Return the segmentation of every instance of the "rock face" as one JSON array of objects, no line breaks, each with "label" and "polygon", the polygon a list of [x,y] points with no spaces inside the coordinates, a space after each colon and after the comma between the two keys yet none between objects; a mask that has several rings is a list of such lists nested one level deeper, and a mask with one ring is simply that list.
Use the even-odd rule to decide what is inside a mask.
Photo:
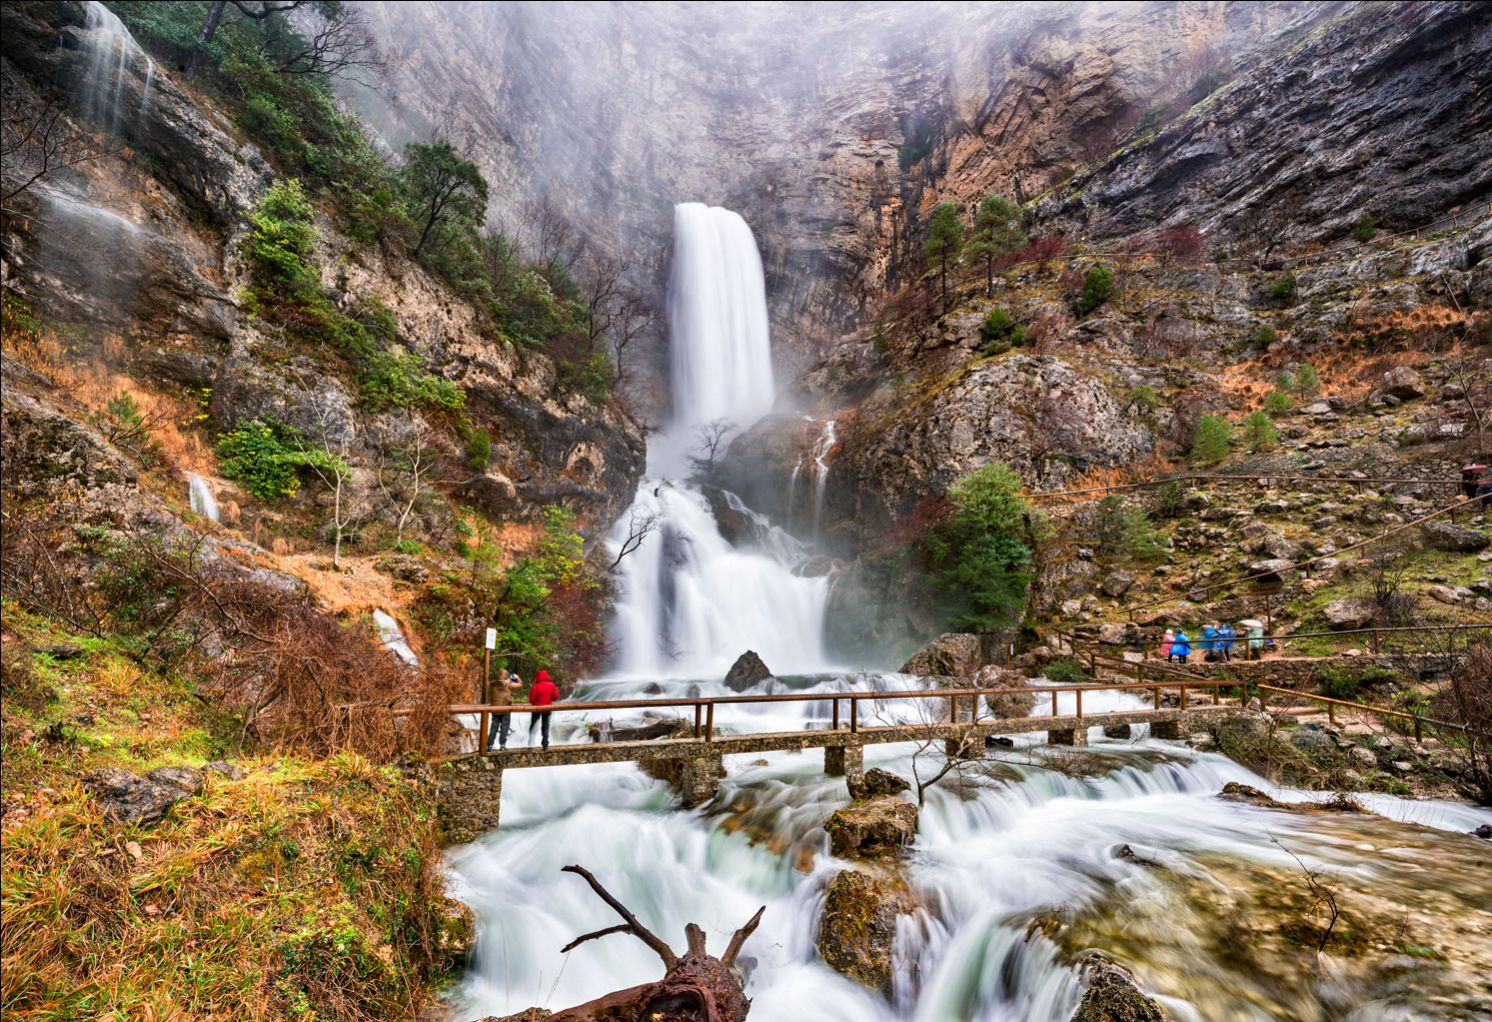
[{"label": "rock face", "polygon": [[1426,543],[1436,549],[1455,552],[1474,552],[1492,545],[1492,538],[1485,533],[1444,521],[1433,521],[1423,523],[1420,528]]},{"label": "rock face", "polygon": [[969,677],[982,665],[982,643],[979,636],[965,633],[945,633],[930,641],[900,667],[901,673],[929,676]]},{"label": "rock face", "polygon": [[909,783],[899,776],[881,768],[871,768],[862,774],[849,778],[849,791],[852,798],[858,801],[896,795],[909,789]]},{"label": "rock face", "polygon": [[1425,384],[1422,376],[1412,368],[1407,366],[1400,366],[1383,373],[1381,391],[1385,394],[1403,401],[1422,397],[1425,393]]},{"label": "rock face", "polygon": [[1166,1022],[1167,1016],[1155,1001],[1141,992],[1128,971],[1102,956],[1094,955],[1084,968],[1088,988],[1081,1003],[1072,1017],[1071,1022]]},{"label": "rock face", "polygon": [[176,803],[201,791],[204,785],[203,773],[190,767],[159,767],[140,777],[125,769],[109,768],[95,771],[83,781],[99,803],[104,813],[120,824],[146,826],[159,822]]},{"label": "rock face", "polygon": [[836,811],[825,826],[829,834],[832,855],[843,858],[878,858],[894,855],[916,838],[918,807],[913,803],[897,797],[881,797],[853,804]]},{"label": "rock face", "polygon": [[748,650],[737,659],[729,670],[724,680],[725,686],[733,691],[742,692],[768,678],[772,677],[772,673],[756,652]]},{"label": "rock face", "polygon": [[904,884],[896,877],[855,869],[846,869],[837,874],[829,886],[819,926],[817,944],[821,957],[831,968],[887,996],[891,994],[893,967],[892,951],[898,916],[913,909],[913,902]]},{"label": "rock face", "polygon": [[988,693],[984,698],[987,711],[993,716],[999,718],[1025,717],[1035,707],[1037,695],[1028,678],[1017,672],[990,665],[980,669],[974,676],[975,688],[1021,689],[1026,691]]}]

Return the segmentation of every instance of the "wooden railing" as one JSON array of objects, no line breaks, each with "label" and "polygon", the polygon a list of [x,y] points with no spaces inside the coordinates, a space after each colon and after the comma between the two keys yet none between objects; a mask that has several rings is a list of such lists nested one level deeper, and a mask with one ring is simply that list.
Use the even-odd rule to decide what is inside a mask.
[{"label": "wooden railing", "polygon": [[[1255,636],[1237,632],[1232,639],[1204,639],[1199,635],[1189,637],[1193,656],[1204,654],[1203,643],[1231,642],[1234,649],[1247,653],[1250,643],[1263,644],[1269,642],[1279,643],[1297,639],[1320,638],[1339,638],[1360,635],[1368,635],[1370,651],[1375,655],[1379,653],[1384,637],[1408,634],[1426,635],[1442,633],[1450,635],[1481,633],[1492,634],[1492,622],[1485,623],[1415,626],[1372,626],[1364,628],[1305,632],[1272,633]],[[1092,658],[1105,656],[1091,640],[1079,640],[1073,633],[1058,631],[1057,635],[1080,661],[1087,656],[1093,672]],[[1162,637],[1141,634],[1136,650],[1133,642],[1124,647],[1149,659],[1152,649],[1158,649]],[[1430,651],[1435,654],[1454,656],[1454,639],[1447,639],[1446,648]],[[1467,647],[1477,640],[1468,637]],[[1245,660],[1246,656],[1240,655],[1238,660]]]},{"label": "wooden railing", "polygon": [[[1021,694],[1050,695],[1052,716],[1034,719],[1043,731],[1052,720],[1077,722],[1084,720],[1083,693],[1135,690],[1151,692],[1155,710],[1162,709],[1161,690],[1177,690],[1180,709],[1188,708],[1190,690],[1211,690],[1211,705],[1220,705],[1219,689],[1235,686],[1235,681],[1187,677],[1183,680],[1136,683],[1094,683],[1016,687],[801,693],[557,702],[540,708],[529,704],[459,704],[448,707],[451,715],[477,715],[478,752],[487,752],[491,726],[498,716],[537,713],[588,713],[603,710],[693,711],[693,738],[709,743],[715,738],[715,707],[809,702],[830,703],[829,732],[849,734],[888,727],[915,732],[919,728],[942,727],[941,721],[866,725],[859,705],[865,701],[948,700],[949,723],[975,725],[981,720],[980,703],[984,696]],[[1076,705],[1073,714],[1059,714],[1058,696],[1074,692]],[[970,705],[965,716],[960,706],[965,699]],[[395,710],[396,715],[409,714],[410,710]],[[840,704],[848,704],[842,714]],[[986,719],[1001,719],[989,714]]]}]

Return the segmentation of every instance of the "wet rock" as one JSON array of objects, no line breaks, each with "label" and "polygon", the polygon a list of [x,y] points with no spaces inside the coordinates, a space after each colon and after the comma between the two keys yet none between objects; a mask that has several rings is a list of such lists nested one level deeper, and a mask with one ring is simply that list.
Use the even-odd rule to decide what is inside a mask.
[{"label": "wet rock", "polygon": [[486,1016],[477,1022],[542,1022],[552,1017],[554,1013],[550,1010],[538,1007],[532,1007],[512,1014],[501,1016]]},{"label": "wet rock", "polygon": [[909,783],[900,776],[881,768],[871,768],[860,775],[853,775],[847,779],[850,795],[857,800],[863,800],[886,796],[896,795],[909,789]]},{"label": "wet rock", "polygon": [[737,659],[728,672],[724,680],[725,686],[733,691],[743,692],[762,681],[772,677],[772,673],[756,652],[748,650]]},{"label": "wet rock", "polygon": [[1214,747],[1216,743],[1212,735],[1206,732],[1197,732],[1187,737],[1185,741],[1188,746],[1197,751],[1205,751]]},{"label": "wet rock", "polygon": [[692,723],[682,718],[666,718],[644,724],[629,726],[619,726],[596,723],[588,726],[587,733],[591,741],[635,741],[654,740],[676,736],[692,730]]},{"label": "wet rock", "polygon": [[1303,812],[1334,812],[1363,814],[1369,812],[1349,796],[1337,795],[1326,801],[1312,801],[1297,803],[1287,803],[1276,800],[1254,787],[1236,782],[1228,782],[1217,797],[1225,801],[1235,802],[1273,809]]},{"label": "wet rock", "polygon": [[1474,836],[1492,841],[1492,824],[1484,824],[1469,832]]},{"label": "wet rock", "polygon": [[926,644],[902,665],[901,672],[906,674],[966,677],[973,675],[982,664],[982,644],[979,636],[965,633],[944,633]]},{"label": "wet rock", "polygon": [[1425,393],[1425,383],[1423,377],[1410,366],[1398,366],[1384,373],[1382,379],[1381,392],[1402,401],[1422,397]]},{"label": "wet rock", "polygon": [[1492,538],[1485,533],[1444,521],[1423,522],[1420,527],[1423,538],[1428,545],[1438,550],[1454,552],[1475,552],[1492,545]]},{"label": "wet rock", "polygon": [[1332,630],[1345,630],[1358,629],[1370,624],[1373,618],[1373,608],[1364,602],[1348,598],[1343,598],[1328,603],[1321,611],[1322,616]]},{"label": "wet rock", "polygon": [[[121,768],[108,768],[95,771],[84,778],[84,783],[107,816],[124,825],[150,825],[160,821],[176,803],[190,796],[201,788],[201,774],[188,768],[162,767],[143,778]],[[189,775],[196,775],[195,783]]]},{"label": "wet rock", "polygon": [[460,901],[449,897],[441,897],[438,902],[437,919],[433,947],[438,973],[443,974],[455,973],[464,966],[477,938],[477,930],[474,916],[469,907]]},{"label": "wet rock", "polygon": [[1106,738],[1122,740],[1129,740],[1132,736],[1132,729],[1130,724],[1110,724],[1103,726],[1103,733]]},{"label": "wet rock", "polygon": [[819,928],[817,944],[821,957],[834,970],[888,996],[891,992],[893,965],[893,946],[898,916],[913,909],[913,902],[904,884],[898,878],[871,874],[859,869],[846,869],[837,874],[829,886]]},{"label": "wet rock", "polygon": [[842,858],[873,858],[893,855],[914,840],[917,828],[918,808],[914,803],[895,797],[879,797],[841,808],[832,815],[825,827],[830,836],[831,853]]},{"label": "wet rock", "polygon": [[991,664],[979,669],[974,676],[975,687],[982,689],[1017,689],[1022,691],[986,693],[984,699],[988,712],[996,718],[1025,717],[1035,705],[1037,696],[1027,676],[1015,671],[1009,671]]},{"label": "wet rock", "polygon": [[1093,955],[1083,967],[1088,988],[1070,1022],[1166,1022],[1167,1017],[1156,1002],[1141,992],[1128,971],[1103,956]]}]

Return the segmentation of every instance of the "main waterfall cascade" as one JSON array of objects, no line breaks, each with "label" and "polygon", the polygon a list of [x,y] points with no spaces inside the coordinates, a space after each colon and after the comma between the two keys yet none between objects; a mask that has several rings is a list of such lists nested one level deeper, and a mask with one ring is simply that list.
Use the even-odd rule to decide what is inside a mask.
[{"label": "main waterfall cascade", "polygon": [[[480,939],[456,1005],[463,1020],[514,1013],[534,1005],[556,1010],[658,977],[659,960],[638,941],[621,934],[561,956],[565,943],[612,921],[604,905],[560,866],[584,864],[650,928],[679,946],[686,922],[699,922],[717,953],[733,930],[765,903],[762,925],[745,946],[753,1021],[1069,1022],[1085,987],[1072,953],[1049,937],[1044,921],[1062,919],[1103,935],[1099,945],[1136,970],[1178,1022],[1419,1019],[1422,1000],[1399,1000],[1391,978],[1371,989],[1327,975],[1280,977],[1229,949],[1241,931],[1218,906],[1240,904],[1240,875],[1264,888],[1309,867],[1354,880],[1408,907],[1426,890],[1446,890],[1456,873],[1484,868],[1480,844],[1448,833],[1428,856],[1435,829],[1464,832],[1492,819],[1492,813],[1458,805],[1362,796],[1382,818],[1271,812],[1216,799],[1223,784],[1238,780],[1292,801],[1314,796],[1277,788],[1230,760],[1173,742],[1108,740],[1092,728],[1083,777],[1050,767],[1037,736],[1023,736],[989,768],[931,789],[904,873],[920,907],[899,919],[893,952],[897,968],[889,1000],[830,970],[814,946],[827,885],[846,864],[829,857],[823,822],[849,798],[842,778],[825,777],[819,751],[731,757],[718,799],[692,813],[676,809],[669,789],[628,763],[506,771],[502,788],[502,830],[450,853],[453,892],[474,909]],[[685,481],[690,441],[700,425],[726,416],[742,429],[771,406],[772,383],[760,265],[749,229],[735,214],[690,203],[676,209],[677,242],[670,297],[675,418],[650,447],[650,473],[611,539],[619,544],[635,515],[656,515],[660,527],[620,563],[617,671],[576,691],[580,700],[727,694],[722,675],[736,654],[752,647],[779,676],[752,689],[830,692],[911,688],[916,677],[827,671],[821,638],[828,582],[794,573],[811,551],[735,498]],[[746,731],[790,731],[828,725],[823,703],[721,705],[716,727]],[[937,752],[910,744],[867,747],[866,762],[905,776]],[[813,522],[817,531],[835,428],[830,422],[802,470],[814,472]],[[906,701],[864,701],[861,719],[917,720],[929,710]],[[564,715],[553,726],[557,742],[585,741],[585,726],[612,714]],[[1144,702],[1128,692],[1089,692],[1088,713],[1139,706]],[[723,536],[716,515],[727,511],[740,527]],[[1322,1015],[1327,1001],[1361,1007]]]},{"label": "main waterfall cascade", "polygon": [[[620,676],[695,680],[723,676],[737,656],[754,649],[775,672],[800,675],[829,668],[821,640],[829,580],[794,573],[810,553],[788,534],[741,508],[757,527],[733,542],[722,534],[705,491],[685,479],[700,429],[744,430],[769,411],[775,398],[764,282],[756,241],[742,217],[725,209],[687,202],[675,208],[675,245],[669,297],[673,420],[649,444],[649,470],[631,510],[618,521],[611,541],[618,546],[636,520],[655,520],[657,530],[620,563],[615,633]],[[716,500],[738,501],[717,491]]]}]

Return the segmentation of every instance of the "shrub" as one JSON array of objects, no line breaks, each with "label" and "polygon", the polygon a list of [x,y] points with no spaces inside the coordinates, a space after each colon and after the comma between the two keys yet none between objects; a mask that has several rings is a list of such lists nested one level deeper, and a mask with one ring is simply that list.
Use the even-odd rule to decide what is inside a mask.
[{"label": "shrub", "polygon": [[1018,621],[1032,577],[1034,547],[1046,532],[1046,518],[1023,497],[1019,477],[1003,463],[995,462],[964,475],[948,491],[955,510],[950,521],[927,537],[926,550],[930,573],[954,602],[954,620],[959,627],[977,631],[991,630]]},{"label": "shrub", "polygon": [[1104,497],[1098,504],[1096,520],[1098,546],[1106,553],[1129,560],[1142,561],[1165,561],[1170,555],[1164,538],[1153,526],[1145,509],[1116,495]]},{"label": "shrub", "polygon": [[267,190],[248,217],[250,229],[245,245],[252,277],[257,288],[272,298],[283,299],[298,297],[320,284],[308,262],[315,242],[314,210],[299,180],[293,178]]},{"label": "shrub", "polygon": [[1152,413],[1160,408],[1161,404],[1160,398],[1154,387],[1147,385],[1140,385],[1130,390],[1126,398],[1125,408],[1137,408],[1146,413]]},{"label": "shrub", "polygon": [[1288,394],[1277,390],[1266,396],[1263,406],[1263,412],[1272,417],[1277,417],[1287,414],[1292,406],[1292,401]]},{"label": "shrub", "polygon": [[1368,212],[1363,212],[1356,221],[1350,232],[1352,239],[1360,243],[1366,243],[1374,239],[1377,233],[1377,226],[1373,217]]},{"label": "shrub", "polygon": [[485,471],[489,463],[491,455],[491,440],[485,429],[477,426],[468,426],[464,437],[466,445],[466,461],[469,467],[476,471]]},{"label": "shrub", "polygon": [[1294,378],[1294,392],[1299,396],[1306,398],[1313,397],[1319,394],[1321,387],[1320,380],[1316,370],[1308,364],[1303,364],[1297,371]]},{"label": "shrub", "polygon": [[1157,515],[1166,518],[1173,518],[1179,516],[1185,506],[1185,491],[1180,479],[1170,479],[1157,490]]},{"label": "shrub", "polygon": [[1197,425],[1190,457],[1192,464],[1204,466],[1218,463],[1227,455],[1230,443],[1231,432],[1227,422],[1220,417],[1208,414],[1201,417]]},{"label": "shrub", "polygon": [[1295,380],[1292,374],[1285,370],[1279,370],[1273,379],[1278,390],[1288,393],[1293,393],[1295,389]]},{"label": "shrub", "polygon": [[1087,314],[1113,298],[1116,292],[1116,288],[1113,271],[1102,263],[1092,266],[1084,279],[1079,307],[1080,314]]},{"label": "shrub", "polygon": [[1295,303],[1298,293],[1298,286],[1294,272],[1286,271],[1274,279],[1265,289],[1265,297],[1281,306],[1288,306]]},{"label": "shrub", "polygon": [[1278,337],[1277,330],[1269,323],[1259,323],[1254,329],[1251,335],[1251,340],[1255,345],[1266,346],[1275,342]]},{"label": "shrub", "polygon": [[1048,664],[1044,671],[1045,677],[1050,681],[1062,684],[1079,684],[1089,680],[1089,674],[1076,659],[1069,657],[1062,657]]},{"label": "shrub", "polygon": [[220,459],[220,470],[224,476],[242,483],[247,490],[261,500],[276,500],[294,496],[300,485],[300,474],[303,469],[318,467],[330,469],[333,457],[323,449],[305,446],[295,431],[289,427],[254,422],[219,435],[215,446]]},{"label": "shrub", "polygon": [[1268,413],[1264,411],[1254,411],[1243,422],[1243,437],[1246,444],[1253,450],[1260,450],[1273,447],[1278,444],[1279,434]]},{"label": "shrub", "polygon": [[981,325],[980,333],[985,343],[979,349],[982,354],[990,356],[1001,354],[1013,347],[1023,346],[1028,340],[1025,326],[1015,322],[1007,310],[999,307],[991,311]]}]

